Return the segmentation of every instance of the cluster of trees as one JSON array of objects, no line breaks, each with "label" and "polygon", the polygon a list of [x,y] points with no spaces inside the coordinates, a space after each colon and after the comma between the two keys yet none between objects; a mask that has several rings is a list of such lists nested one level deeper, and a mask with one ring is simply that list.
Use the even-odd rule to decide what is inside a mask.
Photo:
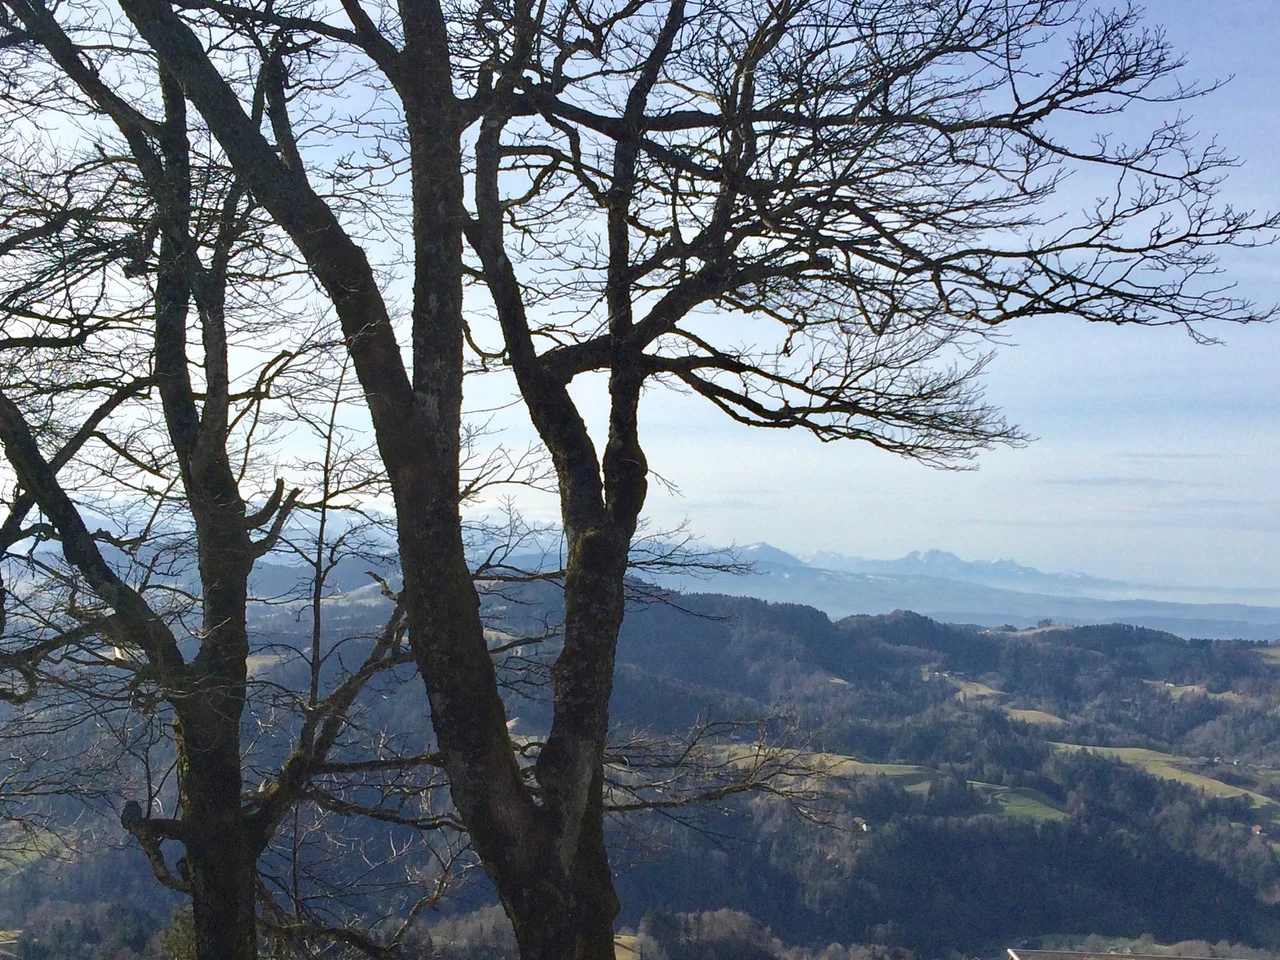
[{"label": "cluster of trees", "polygon": [[[100,905],[99,910],[89,911],[81,904],[53,901],[40,913],[30,917],[14,948],[14,953],[22,960],[145,960],[164,957],[168,952],[161,942],[163,935],[156,932],[156,919],[141,910],[122,909],[118,904]],[[182,960],[178,956],[169,960]]]},{"label": "cluster of trees", "polygon": [[1069,820],[1041,822],[998,816],[980,808],[953,815],[929,815],[919,797],[881,786],[871,798],[880,812],[897,807],[886,819],[871,821],[867,833],[853,830],[839,840],[813,836],[795,828],[788,818],[757,807],[745,815],[754,826],[716,844],[672,834],[667,840],[674,851],[656,865],[635,867],[620,876],[620,888],[657,909],[714,909],[727,903],[769,926],[778,936],[816,948],[828,941],[902,946],[929,956],[992,950],[1047,931],[1135,936],[1147,933],[1164,943],[1198,936],[1274,947],[1275,912],[1260,901],[1258,883],[1271,890],[1275,862],[1268,849],[1263,873],[1249,875],[1248,866],[1264,863],[1244,832],[1222,819],[1223,834],[1203,833],[1199,853],[1168,830],[1168,821],[1180,816],[1213,818],[1185,796],[1159,809],[1159,829],[1140,829],[1079,808]]},{"label": "cluster of trees", "polygon": [[182,956],[166,957],[159,940],[179,902],[177,895],[157,886],[145,862],[116,850],[113,855],[91,850],[75,863],[30,864],[24,869],[10,866],[0,886],[0,929],[16,932],[17,942],[9,949],[28,960],[190,960]]},{"label": "cluster of trees", "polygon": [[637,957],[651,957],[655,960],[799,960],[916,960],[913,951],[875,945],[847,946],[834,942],[818,950],[788,946],[757,920],[740,911],[721,909],[696,913],[679,913],[649,912],[637,926],[634,949]]}]

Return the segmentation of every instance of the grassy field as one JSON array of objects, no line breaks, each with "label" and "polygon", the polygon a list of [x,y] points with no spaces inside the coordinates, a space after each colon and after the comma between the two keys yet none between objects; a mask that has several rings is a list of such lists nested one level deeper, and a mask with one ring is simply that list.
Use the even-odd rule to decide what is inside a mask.
[{"label": "grassy field", "polygon": [[1016,631],[1015,635],[1020,637],[1040,635],[1050,633],[1066,631],[1074,628],[1070,626],[1063,624],[1050,624],[1052,625],[1041,627],[1034,627]]},{"label": "grassy field", "polygon": [[[1250,803],[1252,822],[1268,824],[1280,830],[1280,803],[1260,793],[1233,785],[1187,768],[1195,763],[1192,759],[1143,748],[1086,746],[1049,741],[1049,746],[1061,751],[1086,750],[1130,764],[1156,777],[1185,784],[1215,798],[1245,797]],[[828,753],[807,753],[796,756],[798,762],[837,777],[883,776],[895,780],[907,793],[926,796],[939,775],[936,769],[918,765],[867,762],[850,756]],[[1033,790],[970,781],[971,786],[987,799],[993,814],[1040,821],[1067,819],[1068,815],[1050,798]],[[1014,718],[1048,726],[1064,724],[1063,718],[1041,711],[1006,708],[1005,712]],[[723,747],[729,756],[745,761],[755,748],[743,744]],[[1280,772],[1249,768],[1253,775],[1264,778],[1270,773],[1280,780]],[[1275,848],[1280,855],[1280,842]]]},{"label": "grassy field", "polygon": [[841,776],[881,775],[894,778],[929,779],[936,777],[936,771],[931,768],[914,765],[865,762],[848,756],[824,753],[815,753],[810,755],[816,762],[825,766],[834,774]]},{"label": "grassy field", "polygon": [[[928,767],[900,764],[889,764],[866,762],[853,757],[829,753],[811,752],[802,752],[790,755],[797,767],[806,768],[818,776],[846,778],[864,776],[884,776],[897,780],[904,789],[913,793],[927,793],[929,786],[937,776],[937,771]],[[757,748],[747,744],[735,744],[712,748],[730,764],[745,764],[751,762]],[[816,779],[812,786],[819,786]]]},{"label": "grassy field", "polygon": [[285,654],[265,653],[250,655],[246,660],[247,669],[250,676],[256,676],[276,668],[286,662],[287,658]]},{"label": "grassy field", "polygon": [[[811,754],[812,760],[837,776],[885,776],[898,782],[906,792],[917,795],[927,795],[939,772],[933,768],[915,765],[865,762],[852,757],[834,754]],[[1014,788],[972,781],[971,786],[991,802],[993,814],[1036,820],[1061,820],[1067,818],[1067,814],[1055,805],[1052,800],[1037,791],[1024,788]]]},{"label": "grassy field", "polygon": [[930,785],[937,776],[937,771],[931,768],[915,765],[875,763],[862,761],[852,757],[834,754],[816,753],[810,755],[813,761],[833,776],[844,777],[871,776],[883,776],[897,780],[906,791],[913,793],[927,793]]},{"label": "grassy field", "polygon": [[1161,681],[1145,680],[1145,684],[1162,691],[1175,700],[1190,696],[1203,696],[1212,699],[1240,703],[1246,702],[1247,698],[1235,691],[1211,692],[1202,684],[1179,685]]},{"label": "grassy field", "polygon": [[1001,815],[1022,819],[1046,821],[1060,821],[1068,819],[1068,814],[1057,806],[1051,799],[1030,788],[1012,788],[997,786],[993,788],[992,799]]},{"label": "grassy field", "polygon": [[958,701],[992,699],[1008,696],[1004,692],[978,681],[967,680],[937,671],[937,664],[930,664],[921,666],[921,678],[925,681],[943,681],[955,689],[954,696]]},{"label": "grassy field", "polygon": [[1064,725],[1067,721],[1061,717],[1044,711],[1029,709],[1018,709],[1006,707],[1004,711],[1010,718],[1029,723],[1050,726]]},{"label": "grassy field", "polygon": [[980,682],[948,678],[950,683],[956,687],[955,698],[961,701],[998,698],[1007,695],[1003,692]]},{"label": "grassy field", "polygon": [[[850,756],[824,752],[802,752],[794,754],[796,761],[814,769],[822,770],[832,775],[845,777],[882,775],[895,778],[931,779],[937,776],[936,771],[931,768],[913,765],[866,762]],[[755,756],[757,747],[751,744],[720,745],[714,749],[729,762],[745,762]],[[773,752],[778,748],[766,748]],[[782,751],[778,751],[780,756],[786,754]]]},{"label": "grassy field", "polygon": [[44,831],[34,832],[27,832],[12,824],[0,825],[0,877],[21,869],[28,864],[43,858],[53,858],[63,856],[68,852],[63,840],[56,834]]},{"label": "grassy field", "polygon": [[[991,804],[993,814],[1031,820],[1065,820],[1069,816],[1049,798],[1035,790],[970,781],[970,785]],[[939,772],[932,768],[917,765],[870,763],[835,754],[818,754],[814,757],[828,765],[832,772],[842,776],[884,776],[897,780],[906,792],[917,795],[927,795]]]},{"label": "grassy field", "polygon": [[1100,755],[1111,757],[1140,768],[1153,775],[1165,779],[1180,782],[1204,791],[1207,796],[1221,798],[1246,797],[1262,819],[1280,823],[1280,804],[1265,795],[1235,786],[1202,774],[1183,769],[1178,763],[1189,763],[1190,759],[1143,748],[1089,747],[1072,744],[1052,743],[1053,748],[1065,751],[1087,750]]}]

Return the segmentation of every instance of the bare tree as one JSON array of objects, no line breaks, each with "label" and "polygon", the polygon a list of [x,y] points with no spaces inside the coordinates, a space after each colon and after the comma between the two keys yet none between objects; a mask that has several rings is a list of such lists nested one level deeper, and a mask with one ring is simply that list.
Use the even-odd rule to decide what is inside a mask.
[{"label": "bare tree", "polygon": [[[388,622],[351,652],[341,637],[321,636],[321,615],[332,562],[352,553],[353,528],[326,533],[328,517],[373,485],[357,451],[349,454],[336,441],[343,379],[326,374],[327,344],[292,325],[283,350],[268,332],[280,317],[274,294],[291,283],[297,268],[261,241],[270,228],[244,190],[186,129],[182,97],[168,83],[164,119],[155,126],[122,100],[112,100],[122,133],[87,145],[54,144],[17,116],[3,145],[0,254],[5,262],[0,345],[0,436],[10,489],[0,530],[5,581],[1,697],[16,706],[4,734],[14,745],[6,794],[25,805],[56,792],[115,796],[130,780],[141,785],[121,810],[120,822],[137,839],[162,883],[192,895],[196,930],[210,956],[256,950],[261,858],[291,810],[318,803],[329,761],[352,758],[352,714],[365,688],[412,661],[404,648],[403,608],[393,602]],[[297,653],[308,664],[303,684],[288,697],[254,670],[264,658],[249,621],[252,575],[266,556],[283,550],[310,541],[312,642]],[[283,757],[277,749],[256,793],[241,791],[254,754],[244,735],[247,708],[285,712],[296,741]],[[289,466],[273,421],[285,416],[296,431],[304,405],[322,429],[322,462]],[[76,90],[59,102],[55,82],[45,90],[66,123],[91,106]],[[272,476],[275,458],[299,483],[292,491]],[[382,779],[416,767],[404,754]],[[328,803],[341,803],[341,784],[329,784]],[[108,732],[86,746],[85,726]],[[176,864],[164,846],[171,841],[183,847]]]},{"label": "bare tree", "polygon": [[[864,441],[925,463],[948,464],[1022,436],[981,400],[982,338],[1005,322],[1044,317],[1155,325],[1263,319],[1215,276],[1216,248],[1267,241],[1278,221],[1216,203],[1227,159],[1211,144],[1197,147],[1182,119],[1150,122],[1136,139],[1114,128],[1154,106],[1175,106],[1207,92],[1180,82],[1180,59],[1133,8],[1098,9],[1083,0],[663,0],[366,3],[118,0],[62,8],[34,0],[7,0],[7,49],[27,57],[113,122],[139,155],[156,154],[165,174],[154,182],[162,267],[185,249],[183,207],[169,203],[183,139],[198,117],[244,188],[316,279],[360,382],[395,512],[408,643],[427,689],[436,739],[454,803],[529,958],[610,957],[616,904],[603,837],[607,712],[629,551],[650,479],[640,438],[640,394],[649,381],[681,385],[743,423]],[[508,368],[556,471],[566,543],[563,643],[553,668],[554,720],[527,770],[513,752],[459,519],[463,375],[468,366]],[[202,538],[201,562],[231,565],[204,583],[209,666],[244,644],[218,608],[256,549],[217,456],[182,467]],[[180,669],[173,642],[96,560],[82,531],[10,414],[6,451],[111,617],[129,621],[160,670]],[[202,956],[251,957],[251,905],[213,892],[220,928],[196,902]],[[235,672],[181,696],[203,704],[200,750],[226,751],[224,719],[240,700],[244,677]],[[569,384],[593,372],[607,385],[608,435],[598,448]],[[244,824],[201,869],[211,892],[240,883]],[[222,822],[238,789],[229,766],[200,786],[210,822]],[[1066,175],[1082,170],[1107,181],[1096,202],[1076,212],[1059,193]],[[158,62],[162,101],[149,100],[120,63]],[[172,418],[189,409],[157,355],[159,384]],[[199,435],[174,431],[175,447],[200,453]],[[258,519],[282,515],[283,492]],[[215,389],[203,418],[221,418]]]},{"label": "bare tree", "polygon": [[[200,924],[226,925],[198,875],[200,850],[201,811],[189,799],[210,757],[188,746],[183,664],[166,674],[102,601],[62,536],[65,524],[93,525],[90,554],[174,640],[184,664],[199,663],[207,614],[199,559],[208,534],[195,521],[170,426],[154,406],[152,262],[136,236],[150,229],[156,214],[133,155],[39,153],[18,137],[19,155],[0,169],[9,182],[4,253],[15,281],[6,291],[6,421],[0,435],[15,482],[2,525],[7,592],[0,661],[6,683],[0,696],[15,707],[0,731],[10,753],[0,793],[16,854],[65,853],[72,838],[38,805],[69,798],[106,804],[124,798],[119,820],[138,842],[162,884],[192,896]],[[238,711],[223,718],[237,752],[234,807],[251,834],[248,868],[213,889],[244,897],[258,918],[248,936],[285,946],[339,944],[372,956],[394,956],[421,910],[434,905],[476,864],[465,828],[447,803],[442,761],[425,731],[394,733],[369,712],[368,703],[397,692],[408,678],[403,599],[388,579],[394,566],[381,519],[364,508],[385,486],[359,427],[343,422],[350,400],[346,363],[315,336],[263,357],[261,330],[279,317],[270,288],[289,279],[288,263],[273,273],[250,237],[253,210],[245,201],[239,258],[225,263],[224,290],[238,300],[235,329],[253,348],[226,354],[246,366],[240,390],[224,383],[227,423],[221,442],[237,480],[289,515],[271,524],[270,545],[254,553],[238,603],[246,641],[223,671],[244,671]],[[512,513],[500,523],[471,521],[467,537],[485,551],[474,573],[490,600],[531,581],[554,584],[564,577],[557,555],[524,570],[520,558],[539,538]],[[462,445],[460,501],[498,485],[539,483],[542,460],[533,450],[515,456],[483,443],[483,430],[470,427]],[[504,687],[541,690],[546,658],[525,651],[559,641],[558,621],[543,618],[524,634],[505,634],[489,649]],[[331,579],[341,565],[372,566],[373,615],[334,624]],[[635,565],[642,569],[703,563],[680,541],[660,536],[637,543]],[[206,190],[233,189],[231,176],[206,160],[199,178]],[[286,497],[282,482],[266,487],[264,464],[298,484]],[[275,561],[275,583],[254,584],[264,560]],[[63,496],[70,506],[55,523],[44,508]],[[207,378],[205,357],[187,364],[195,381]],[[370,838],[369,821],[391,832],[380,840]],[[181,267],[200,277],[203,263]],[[218,323],[196,312],[195,324]],[[675,774],[653,761],[645,768]]]}]

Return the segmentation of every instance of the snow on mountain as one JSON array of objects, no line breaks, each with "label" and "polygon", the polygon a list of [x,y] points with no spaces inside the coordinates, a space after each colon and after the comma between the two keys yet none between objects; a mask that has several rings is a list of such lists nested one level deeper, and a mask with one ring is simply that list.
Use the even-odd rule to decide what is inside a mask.
[{"label": "snow on mountain", "polygon": [[733,553],[744,563],[769,563],[781,566],[798,567],[809,566],[804,561],[782,550],[764,542],[758,542],[731,549]]}]

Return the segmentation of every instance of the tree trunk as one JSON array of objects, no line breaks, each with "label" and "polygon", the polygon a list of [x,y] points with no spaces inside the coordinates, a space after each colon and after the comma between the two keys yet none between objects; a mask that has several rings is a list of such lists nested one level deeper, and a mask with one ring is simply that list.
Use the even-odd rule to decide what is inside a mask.
[{"label": "tree trunk", "polygon": [[504,896],[503,902],[515,932],[521,960],[615,960],[614,925],[619,903],[613,888],[601,833],[589,830],[599,839],[589,857],[579,857],[574,876],[567,878],[555,863],[546,864],[536,886],[518,897]]},{"label": "tree trunk", "polygon": [[257,960],[257,945],[255,889],[256,881],[256,865],[252,847],[237,814],[236,819],[220,825],[210,824],[212,831],[186,844],[187,864],[191,886],[196,955],[199,960]]},{"label": "tree trunk", "polygon": [[621,906],[612,882],[612,874],[604,838],[603,769],[598,769],[591,785],[588,803],[580,830],[578,852],[571,878],[578,918],[578,952],[573,955],[584,960],[613,960],[615,955],[614,940],[614,923]]},{"label": "tree trunk", "polygon": [[555,666],[555,717],[551,733],[539,759],[537,775],[545,797],[536,884],[526,885],[532,892],[524,897],[503,898],[516,934],[522,960],[614,960],[614,924],[619,908],[605,844],[603,755],[608,723],[607,708],[613,680],[614,651],[624,609],[623,583],[629,539],[625,532],[607,526],[570,534],[570,557],[565,583],[565,649]]},{"label": "tree trunk", "polygon": [[174,724],[177,753],[185,864],[180,864],[191,891],[197,960],[257,960],[256,904],[258,848],[241,805],[242,776],[240,762],[239,723],[244,687],[230,681],[191,693]]}]

